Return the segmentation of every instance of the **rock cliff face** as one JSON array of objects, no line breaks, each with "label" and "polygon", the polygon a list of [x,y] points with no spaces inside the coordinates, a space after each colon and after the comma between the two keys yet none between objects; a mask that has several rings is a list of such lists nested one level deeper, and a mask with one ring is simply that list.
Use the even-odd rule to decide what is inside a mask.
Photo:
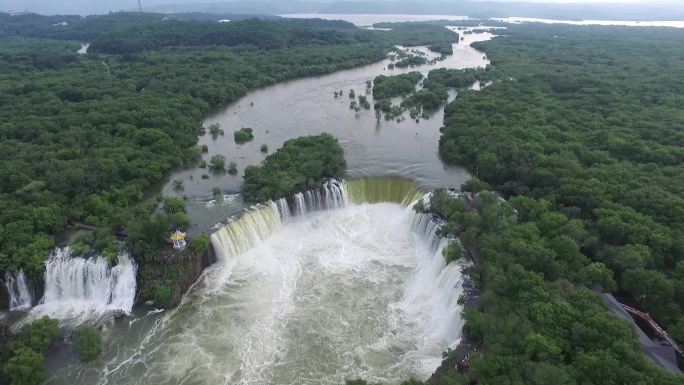
[{"label": "rock cliff face", "polygon": [[[41,271],[28,276],[28,286],[32,299],[32,305],[36,305],[39,300],[43,297],[44,289],[44,271]],[[0,310],[4,311],[8,311],[10,306],[10,293],[5,283],[5,277],[3,272],[0,272]]]},{"label": "rock cliff face", "polygon": [[4,310],[9,308],[9,293],[5,285],[1,283],[0,284],[0,309]]},{"label": "rock cliff face", "polygon": [[214,251],[210,244],[208,251],[200,252],[194,251],[189,248],[180,251],[169,247],[162,250],[151,262],[143,264],[139,268],[137,279],[137,289],[136,306],[153,300],[155,306],[161,308],[168,308],[176,306],[189,288],[199,277],[204,269],[215,262]]},{"label": "rock cliff face", "polygon": [[7,318],[0,316],[0,348],[5,345],[5,343],[9,340],[10,334],[9,323],[7,319]]}]

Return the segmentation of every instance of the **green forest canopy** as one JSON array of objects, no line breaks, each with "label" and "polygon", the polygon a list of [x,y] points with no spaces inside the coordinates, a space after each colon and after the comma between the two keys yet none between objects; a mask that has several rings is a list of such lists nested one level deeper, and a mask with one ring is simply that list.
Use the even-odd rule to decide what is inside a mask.
[{"label": "green forest canopy", "polygon": [[[577,262],[587,258],[603,266],[600,271],[586,272],[608,287],[614,286],[654,316],[680,343],[684,343],[684,108],[684,31],[670,28],[587,27],[529,25],[509,27],[504,37],[476,44],[477,48],[485,51],[503,78],[479,92],[465,91],[446,110],[440,153],[445,162],[468,166],[477,176],[508,197],[513,197],[524,223],[534,221],[536,226],[516,226],[511,236],[525,241],[509,244],[505,234],[483,237],[483,257],[498,260],[486,272],[494,291],[522,280],[537,285],[563,287],[565,279],[575,283],[583,279]],[[636,374],[608,365],[608,355],[581,355],[582,365],[599,365],[593,375],[591,367],[582,367],[590,383],[637,383]],[[484,309],[485,316],[470,316],[471,326],[478,327],[477,317],[487,317],[488,326],[481,330],[484,340],[499,345],[514,321],[496,316],[517,298],[512,298]],[[482,370],[492,376],[518,366],[509,360],[511,352],[496,350]],[[569,347],[558,346],[556,336],[543,334],[535,337],[553,350],[566,351]],[[557,321],[560,328],[574,328],[572,321]],[[552,231],[572,223],[572,230]],[[595,305],[578,305],[581,311]],[[650,379],[648,383],[665,383]]]},{"label": "green forest canopy", "polygon": [[[478,190],[487,185],[471,184],[478,192],[472,209],[461,200],[438,190],[432,195],[429,211],[449,221],[440,231],[453,236],[459,236],[466,246],[479,248],[483,263],[471,270],[471,275],[481,287],[480,308],[467,310],[465,314],[465,334],[481,346],[470,355],[468,375],[460,375],[452,368],[441,374],[439,385],[466,385],[471,377],[483,384],[575,385],[584,384],[602,385],[609,384],[682,385],[682,378],[669,375],[644,355],[631,325],[607,311],[600,298],[587,287],[595,284],[614,289],[612,273],[603,263],[593,263],[580,251],[580,245],[591,236],[580,220],[571,218],[555,210],[548,201],[521,196],[503,202],[492,192]],[[550,271],[558,275],[551,279],[547,278]]]}]

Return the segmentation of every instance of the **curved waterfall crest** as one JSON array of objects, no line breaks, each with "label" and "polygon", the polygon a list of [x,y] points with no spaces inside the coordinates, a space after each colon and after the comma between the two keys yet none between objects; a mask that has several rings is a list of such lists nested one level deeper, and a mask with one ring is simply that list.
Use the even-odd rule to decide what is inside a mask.
[{"label": "curved waterfall crest", "polygon": [[397,203],[406,206],[420,198],[422,194],[415,188],[412,181],[398,178],[383,178],[381,179],[369,179],[343,180],[331,179],[326,181],[318,188],[296,193],[262,205],[256,205],[245,211],[241,217],[229,218],[228,222],[211,235],[211,240],[217,254],[219,261],[227,261],[247,251],[271,234],[283,224],[302,216],[318,211],[336,209],[346,207],[350,204],[377,203],[386,202]]},{"label": "curved waterfall crest", "polygon": [[349,201],[356,204],[371,203],[381,203],[386,202],[397,203],[406,206],[419,199],[423,194],[418,191],[411,180],[399,178],[365,178],[346,181],[345,185]]},{"label": "curved waterfall crest", "polygon": [[412,181],[399,178],[379,178],[374,179],[339,180],[333,179],[327,180],[318,188],[296,193],[290,196],[271,201],[264,205],[257,205],[244,212],[242,216],[237,218],[229,218],[228,222],[211,235],[211,240],[220,261],[228,261],[252,248],[286,223],[300,217],[318,211],[342,208],[352,204],[356,205],[370,203],[396,203],[407,207],[410,228],[424,240],[434,253],[454,240],[442,238],[437,231],[444,223],[432,215],[414,212],[412,205],[422,199],[424,203],[429,205],[429,198],[431,193],[423,194],[416,189]]},{"label": "curved waterfall crest", "polygon": [[14,311],[27,310],[31,308],[33,300],[33,296],[29,287],[27,278],[23,270],[19,270],[19,272],[14,275],[9,272],[5,274],[4,284],[6,287],[9,294],[9,310]]},{"label": "curved waterfall crest", "polygon": [[326,210],[341,208],[348,205],[347,183],[343,180],[330,179],[322,184],[323,185],[319,188],[296,193],[288,197],[280,198],[275,202],[281,217],[283,221],[287,221],[295,217],[305,215],[312,212]]}]

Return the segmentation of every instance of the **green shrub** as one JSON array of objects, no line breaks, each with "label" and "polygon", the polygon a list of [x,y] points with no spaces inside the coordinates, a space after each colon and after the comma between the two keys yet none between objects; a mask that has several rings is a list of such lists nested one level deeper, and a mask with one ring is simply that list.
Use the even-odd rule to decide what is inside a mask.
[{"label": "green shrub", "polygon": [[233,175],[237,174],[238,170],[237,171],[237,166],[236,162],[230,162],[227,172],[231,175]]},{"label": "green shrub", "polygon": [[253,139],[254,137],[252,128],[251,128],[244,127],[239,130],[234,132],[234,139],[236,143],[241,144],[249,141]]},{"label": "green shrub", "polygon": [[209,163],[209,168],[214,171],[220,171],[225,169],[225,157],[222,155],[217,154],[217,155],[212,156]]},{"label": "green shrub", "polygon": [[83,241],[79,241],[72,244],[71,245],[71,251],[73,255],[78,256],[86,255],[87,254],[92,250],[90,244]]},{"label": "green shrub", "polygon": [[416,213],[424,213],[426,212],[426,208],[423,200],[421,199],[414,204],[413,209]]},{"label": "green shrub", "polygon": [[81,325],[74,330],[74,343],[76,347],[78,356],[81,361],[87,362],[96,359],[100,354],[102,350],[102,337],[100,331],[95,327],[88,325]]},{"label": "green shrub", "polygon": [[440,385],[467,385],[469,382],[467,378],[460,374],[456,370],[451,369],[444,373],[440,380]]},{"label": "green shrub", "polygon": [[208,235],[206,234],[201,234],[196,236],[196,237],[192,239],[189,245],[190,249],[196,252],[203,252],[208,250],[210,246],[210,240]]},{"label": "green shrub", "polygon": [[185,207],[185,203],[183,199],[174,197],[164,197],[164,208],[167,213],[172,214],[180,212],[186,212]]},{"label": "green shrub", "polygon": [[185,229],[189,227],[190,222],[189,217],[186,213],[182,212],[176,212],[178,213],[169,214],[165,217],[160,218],[165,220],[167,227],[181,229]]},{"label": "green shrub", "polygon": [[436,189],[430,196],[430,211],[446,219],[449,219],[453,216],[464,211],[465,209],[465,203],[460,199],[455,198],[444,189]]},{"label": "green shrub", "polygon": [[43,355],[35,352],[26,346],[20,346],[2,367],[2,372],[11,378],[10,385],[37,385],[42,383],[46,378],[43,369]]},{"label": "green shrub", "polygon": [[453,242],[443,249],[443,256],[448,264],[454,261],[460,260],[463,256],[461,245],[457,242]]},{"label": "green shrub", "polygon": [[363,108],[367,110],[369,110],[371,106],[366,96],[362,95],[359,95],[358,100],[359,98],[359,105]]},{"label": "green shrub", "polygon": [[223,135],[224,131],[220,128],[220,124],[216,123],[209,125],[209,131],[213,138],[216,139],[219,134]]},{"label": "green shrub", "polygon": [[168,302],[171,298],[172,294],[172,290],[169,283],[165,281],[161,282],[156,282],[152,287],[152,296],[155,303],[160,305]]},{"label": "green shrub", "polygon": [[96,250],[108,260],[108,261],[113,262],[117,257],[120,243],[114,234],[114,231],[110,228],[103,227],[97,229],[94,234],[94,238],[92,244],[94,249]]},{"label": "green shrub", "polygon": [[18,337],[19,342],[36,352],[43,352],[48,348],[51,343],[59,334],[59,325],[57,320],[45,316],[37,320],[36,320],[29,324],[23,326]]},{"label": "green shrub", "polygon": [[473,177],[464,182],[461,186],[461,191],[468,192],[477,193],[484,190],[490,190],[491,187],[486,183],[475,177]]}]

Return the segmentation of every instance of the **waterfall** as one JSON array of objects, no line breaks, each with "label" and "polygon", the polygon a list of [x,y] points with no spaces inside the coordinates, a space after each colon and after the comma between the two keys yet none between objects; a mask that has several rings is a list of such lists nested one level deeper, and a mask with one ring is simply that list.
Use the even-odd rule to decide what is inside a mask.
[{"label": "waterfall", "polygon": [[72,257],[70,247],[56,248],[45,262],[45,293],[38,306],[32,308],[31,315],[39,317],[45,315],[64,320],[69,319],[78,319],[82,320],[96,317],[106,311],[120,310],[128,314],[133,307],[136,289],[136,276],[137,266],[130,256],[124,252],[118,254],[118,265],[112,266],[103,256],[95,256],[90,258]]},{"label": "waterfall", "polygon": [[281,198],[276,201],[276,205],[283,221],[286,222],[293,217],[301,216],[312,212],[340,208],[345,207],[347,203],[346,183],[345,182],[332,179],[326,182],[319,188],[297,193],[287,198]]},{"label": "waterfall", "polygon": [[18,310],[27,310],[31,308],[32,304],[32,295],[29,289],[26,277],[22,269],[14,276],[8,272],[5,275],[5,279],[4,283],[8,291],[10,300],[9,305],[9,309],[13,311]]},{"label": "waterfall", "polygon": [[[418,269],[411,287],[412,299],[421,298],[434,304],[430,307],[431,314],[425,328],[431,332],[427,339],[446,336],[450,342],[449,347],[455,348],[460,341],[464,324],[461,314],[462,310],[462,305],[458,303],[458,298],[463,292],[464,277],[462,271],[463,263],[453,263],[447,264],[443,254],[445,248],[452,242],[460,243],[460,239],[443,237],[438,234],[439,229],[445,222],[431,214],[417,213],[413,210],[413,204],[410,204],[405,210],[408,216],[409,225],[413,233],[422,240],[429,251],[426,255],[427,259],[419,261]],[[431,193],[427,193],[420,198],[428,207]],[[426,283],[432,282],[435,288]],[[433,364],[439,365],[439,360]]]},{"label": "waterfall", "polygon": [[[441,226],[445,224],[444,221],[431,214],[423,213],[418,213],[413,209],[414,203],[418,201],[418,198],[407,207],[410,226],[413,232],[421,236],[431,250],[434,252],[438,249],[444,247],[443,243],[448,242],[448,240],[438,235],[438,231]],[[428,193],[420,197],[425,207],[429,207],[430,203],[430,197],[432,193]]]},{"label": "waterfall", "polygon": [[293,218],[301,216],[317,211],[327,210],[345,207],[350,203],[356,204],[389,202],[401,204],[405,206],[420,198],[422,194],[416,190],[411,181],[397,178],[385,178],[383,179],[359,179],[347,181],[333,180],[327,181],[319,188],[296,193],[291,196],[278,199],[275,204],[283,222],[287,222]]},{"label": "waterfall", "polygon": [[[346,207],[351,202],[355,204],[388,202],[401,204],[406,206],[420,198],[422,194],[416,190],[411,181],[397,178],[385,178],[383,179],[360,179],[348,181],[331,179],[322,184],[319,188],[296,193],[288,197],[284,197],[261,206],[257,206],[245,212],[243,216],[238,219],[232,219],[225,225],[211,235],[211,240],[219,260],[228,261],[232,258],[245,252],[270,235],[284,223],[288,222],[294,218],[303,216],[313,212]],[[426,219],[420,219],[426,225],[431,222]],[[437,224],[433,230],[436,231]]]},{"label": "waterfall", "polygon": [[[432,251],[436,251],[440,246],[444,239],[437,234],[438,230],[443,224],[442,222],[437,220],[430,214],[416,213],[414,212],[410,214],[409,221],[411,229],[417,234],[421,236],[421,237]],[[412,207],[408,208],[413,211]]]},{"label": "waterfall", "polygon": [[248,250],[262,240],[270,235],[281,226],[282,222],[280,218],[278,205],[272,202],[267,205],[254,208],[246,213],[240,218],[230,222],[211,235],[211,241],[216,251],[218,260],[221,261],[229,261],[231,258],[241,254]]},{"label": "waterfall", "polygon": [[[443,249],[452,242],[458,242],[458,240],[437,237],[436,248],[429,237],[426,241],[431,252],[425,254],[426,259],[420,260],[409,290],[410,295],[406,300],[410,302],[423,301],[430,303],[427,309],[429,313],[425,320],[424,328],[426,333],[425,341],[438,340],[448,341],[448,347],[454,348],[460,343],[464,322],[462,315],[463,306],[459,303],[459,298],[463,293],[464,276],[462,271],[464,264],[454,262],[447,264],[443,256]],[[412,319],[420,319],[421,314],[413,314],[410,307],[408,311]],[[432,363],[433,367],[437,367],[442,359],[437,359]]]},{"label": "waterfall", "polygon": [[381,178],[379,179],[361,179],[351,180],[346,182],[346,188],[349,201],[356,204],[388,202],[397,203],[406,206],[423,196],[420,192],[416,190],[412,181],[398,178]]}]

